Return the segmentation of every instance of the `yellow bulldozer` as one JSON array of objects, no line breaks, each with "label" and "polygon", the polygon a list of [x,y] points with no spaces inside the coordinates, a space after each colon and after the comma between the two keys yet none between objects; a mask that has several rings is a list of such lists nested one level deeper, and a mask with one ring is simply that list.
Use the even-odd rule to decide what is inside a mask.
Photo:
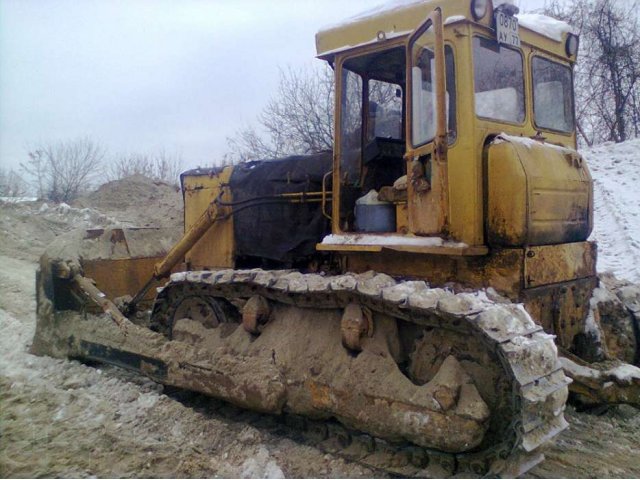
[{"label": "yellow bulldozer", "polygon": [[[322,448],[328,444],[345,457],[401,476],[518,475],[541,461],[543,445],[567,427],[563,414],[570,387],[584,403],[640,403],[640,370],[627,362],[637,362],[638,338],[628,335],[623,364],[605,351],[594,365],[589,331],[600,319],[591,299],[599,281],[596,272],[596,245],[588,240],[593,224],[593,183],[585,160],[576,150],[573,77],[579,39],[565,23],[537,15],[520,15],[512,2],[493,0],[425,0],[373,11],[316,34],[317,54],[335,71],[335,141],[333,151],[189,171],[180,175],[184,202],[184,235],[157,229],[111,229],[74,232],[57,240],[43,255],[37,277],[37,328],[32,351],[41,354],[105,362],[136,370],[161,383],[210,395],[245,409],[287,417]],[[626,296],[629,324],[637,336],[640,297]]]}]

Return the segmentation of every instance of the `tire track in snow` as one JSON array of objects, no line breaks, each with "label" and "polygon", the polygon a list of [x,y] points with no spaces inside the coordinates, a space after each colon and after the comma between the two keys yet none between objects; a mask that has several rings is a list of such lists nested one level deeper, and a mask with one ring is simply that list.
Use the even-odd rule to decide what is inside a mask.
[{"label": "tire track in snow", "polygon": [[625,207],[620,203],[616,195],[607,188],[602,181],[594,179],[595,195],[595,216],[594,235],[598,245],[598,271],[605,271],[612,270],[617,276],[636,282],[640,281],[640,239],[636,239],[630,234],[627,221],[621,213]]},{"label": "tire track in snow", "polygon": [[610,142],[596,146],[583,152],[587,158],[594,181],[595,208],[594,217],[594,231],[590,239],[598,241],[598,271],[611,270],[616,276],[635,282],[640,282],[640,193],[637,188],[640,183],[640,138],[619,144]]}]

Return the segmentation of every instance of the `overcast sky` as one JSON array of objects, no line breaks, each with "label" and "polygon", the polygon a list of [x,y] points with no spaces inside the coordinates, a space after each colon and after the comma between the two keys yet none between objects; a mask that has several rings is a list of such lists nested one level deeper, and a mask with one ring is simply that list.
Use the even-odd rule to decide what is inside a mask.
[{"label": "overcast sky", "polygon": [[[241,127],[253,121],[276,88],[279,68],[310,66],[321,61],[315,59],[315,31],[378,5],[385,0],[120,0],[0,0],[0,167],[16,169],[26,159],[29,145],[87,136],[101,143],[112,153],[168,151],[181,154],[185,168],[214,164],[227,151],[226,139]],[[521,0],[518,4],[527,11],[542,6],[545,0]]]}]

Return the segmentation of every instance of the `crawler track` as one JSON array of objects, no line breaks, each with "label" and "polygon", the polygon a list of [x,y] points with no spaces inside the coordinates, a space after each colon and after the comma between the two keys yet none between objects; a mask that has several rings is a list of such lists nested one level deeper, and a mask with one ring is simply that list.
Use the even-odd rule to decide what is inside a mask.
[{"label": "crawler track", "polygon": [[563,412],[569,383],[560,366],[552,336],[546,334],[531,319],[521,306],[495,303],[483,296],[429,288],[424,282],[399,282],[386,275],[371,273],[330,276],[284,271],[266,271],[257,269],[187,272],[174,274],[168,284],[159,292],[152,314],[152,329],[170,335],[176,309],[185,297],[193,295],[233,301],[259,294],[274,303],[315,310],[343,308],[350,303],[357,302],[375,312],[434,331],[478,340],[496,362],[508,386],[495,394],[501,397],[493,403],[500,406],[491,421],[491,426],[483,443],[475,451],[464,453],[443,452],[406,443],[391,442],[351,430],[334,421],[312,420],[284,413],[284,424],[290,434],[300,436],[317,447],[370,467],[401,476],[448,476],[467,473],[479,475],[518,475],[532,467],[541,460],[541,446],[567,427]]}]

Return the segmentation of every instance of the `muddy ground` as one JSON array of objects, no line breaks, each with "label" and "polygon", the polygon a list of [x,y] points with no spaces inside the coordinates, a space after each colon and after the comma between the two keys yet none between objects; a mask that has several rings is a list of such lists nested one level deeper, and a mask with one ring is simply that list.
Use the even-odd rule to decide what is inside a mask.
[{"label": "muddy ground", "polygon": [[[75,227],[87,228],[119,224],[140,224],[142,214],[146,225],[181,225],[180,194],[167,186],[137,178],[138,184],[113,185],[93,198],[86,198],[72,206],[45,206],[41,203],[12,205],[0,204],[0,387],[0,476],[5,477],[311,477],[380,477],[379,473],[279,435],[271,429],[232,420],[219,412],[220,404],[193,397],[181,397],[142,377],[111,367],[34,356],[28,353],[35,326],[34,278],[37,258],[46,245],[56,236]],[[631,408],[619,407],[599,416],[579,413],[569,406],[567,417],[571,425],[546,452],[547,460],[527,474],[528,478],[640,477],[640,414]],[[132,191],[145,191],[145,208],[130,209],[128,199]]]}]

